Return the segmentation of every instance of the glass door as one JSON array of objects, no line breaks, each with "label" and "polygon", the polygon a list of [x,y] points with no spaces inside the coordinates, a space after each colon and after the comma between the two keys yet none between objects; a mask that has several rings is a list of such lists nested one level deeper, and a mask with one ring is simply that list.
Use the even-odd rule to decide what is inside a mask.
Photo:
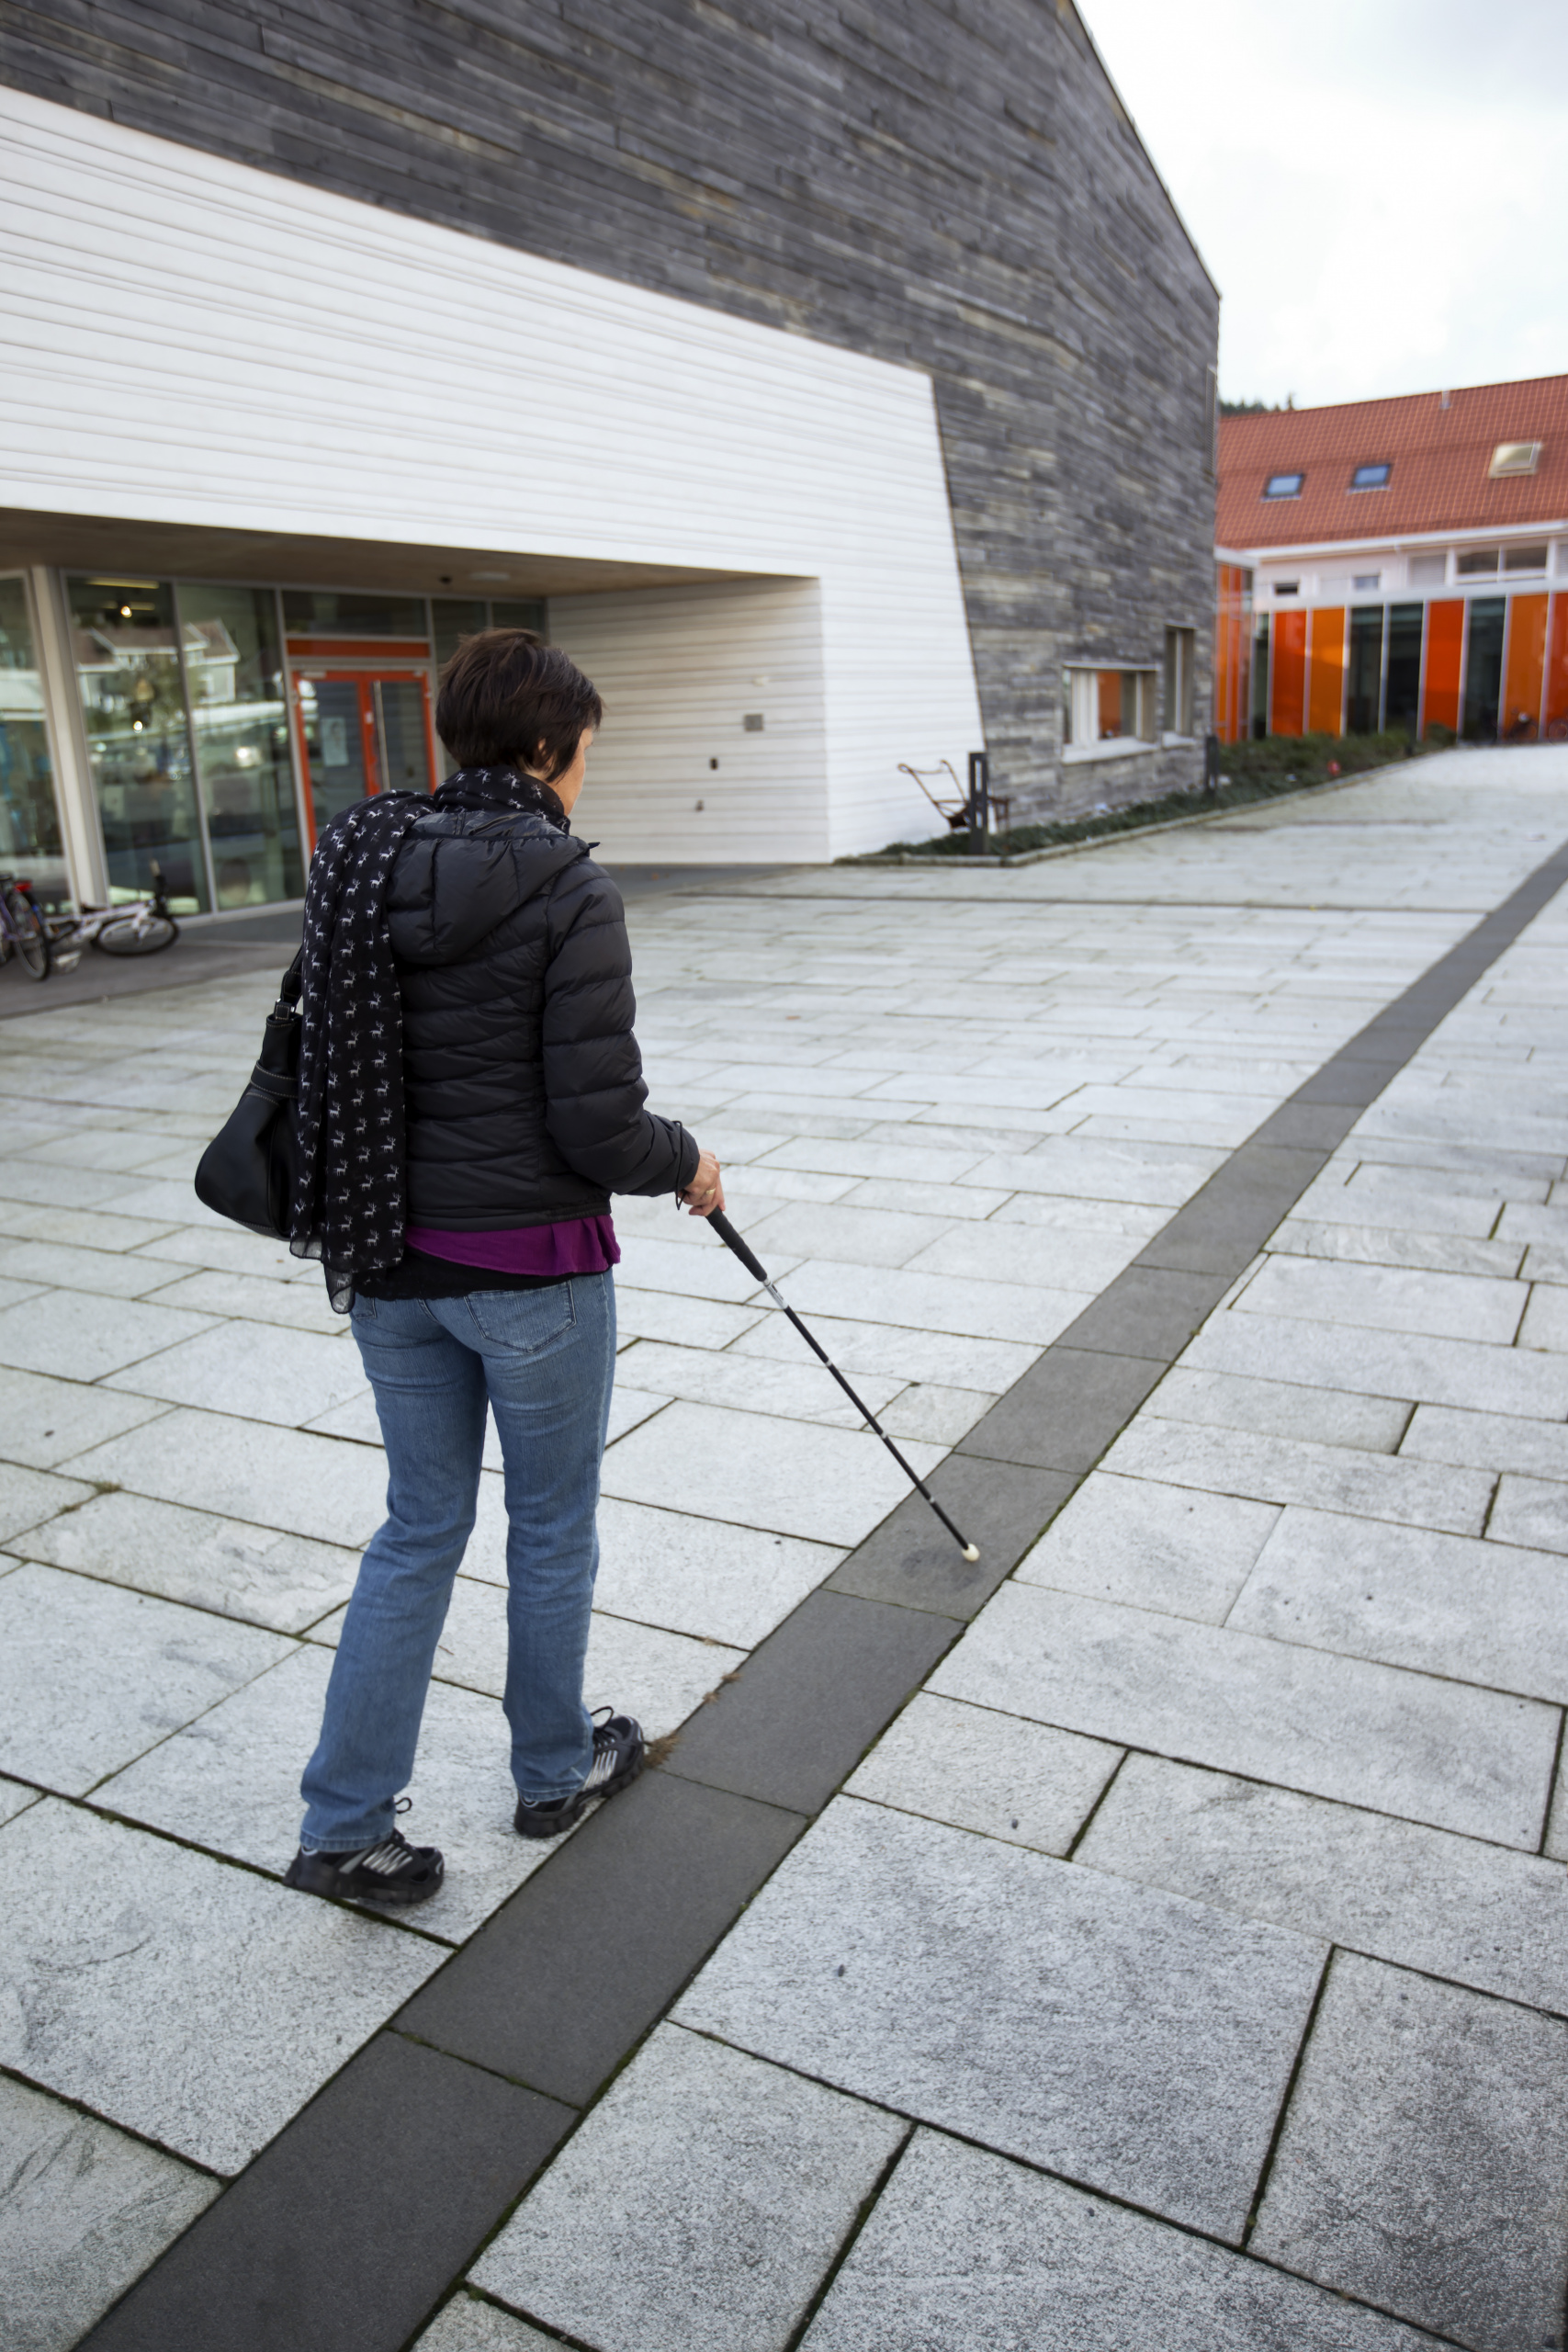
[{"label": "glass door", "polygon": [[313,839],[326,823],[358,800],[387,790],[431,791],[435,781],[434,747],[428,676],[422,672],[314,668],[295,670],[293,696]]}]

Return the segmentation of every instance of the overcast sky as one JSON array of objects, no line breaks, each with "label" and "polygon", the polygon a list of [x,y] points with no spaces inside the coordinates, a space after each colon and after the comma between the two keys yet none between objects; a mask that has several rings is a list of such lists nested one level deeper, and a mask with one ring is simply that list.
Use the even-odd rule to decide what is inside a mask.
[{"label": "overcast sky", "polygon": [[1568,0],[1078,0],[1103,58],[1223,296],[1220,384],[1223,397],[1309,405],[1568,371],[1568,236],[1563,235],[1563,163],[1568,154]]}]

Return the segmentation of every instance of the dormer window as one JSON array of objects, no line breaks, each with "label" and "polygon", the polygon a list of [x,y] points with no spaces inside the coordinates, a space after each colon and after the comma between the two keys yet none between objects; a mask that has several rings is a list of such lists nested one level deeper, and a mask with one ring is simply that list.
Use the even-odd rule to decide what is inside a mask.
[{"label": "dormer window", "polygon": [[1524,475],[1532,475],[1536,472],[1542,447],[1541,443],[1522,441],[1497,445],[1494,451],[1489,469],[1489,478],[1495,479]]},{"label": "dormer window", "polygon": [[1354,469],[1348,488],[1353,492],[1371,491],[1387,487],[1391,480],[1392,465],[1386,462],[1361,464]]},{"label": "dormer window", "polygon": [[1300,497],[1305,476],[1301,472],[1281,472],[1268,477],[1263,492],[1266,499]]}]

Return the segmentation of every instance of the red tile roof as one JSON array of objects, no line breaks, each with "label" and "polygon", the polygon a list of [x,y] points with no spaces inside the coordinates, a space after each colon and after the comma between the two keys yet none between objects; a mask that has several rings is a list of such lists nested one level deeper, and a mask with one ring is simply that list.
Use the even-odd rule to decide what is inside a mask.
[{"label": "red tile roof", "polygon": [[[1238,550],[1568,520],[1568,375],[1556,377],[1311,409],[1221,418],[1216,537],[1221,547]],[[1536,473],[1492,480],[1487,472],[1496,446],[1524,440],[1542,444]],[[1356,467],[1382,462],[1393,466],[1388,488],[1353,492],[1348,486]],[[1297,471],[1304,475],[1301,496],[1266,501],[1261,492],[1270,474]]]}]

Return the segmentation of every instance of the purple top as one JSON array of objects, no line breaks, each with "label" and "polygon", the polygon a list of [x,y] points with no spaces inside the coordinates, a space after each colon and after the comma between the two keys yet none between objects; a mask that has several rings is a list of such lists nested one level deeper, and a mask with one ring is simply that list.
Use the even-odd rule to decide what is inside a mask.
[{"label": "purple top", "polygon": [[519,1275],[556,1277],[603,1272],[621,1260],[611,1216],[607,1214],[523,1227],[484,1231],[458,1232],[409,1226],[404,1236],[406,1246],[423,1254],[457,1263]]}]

